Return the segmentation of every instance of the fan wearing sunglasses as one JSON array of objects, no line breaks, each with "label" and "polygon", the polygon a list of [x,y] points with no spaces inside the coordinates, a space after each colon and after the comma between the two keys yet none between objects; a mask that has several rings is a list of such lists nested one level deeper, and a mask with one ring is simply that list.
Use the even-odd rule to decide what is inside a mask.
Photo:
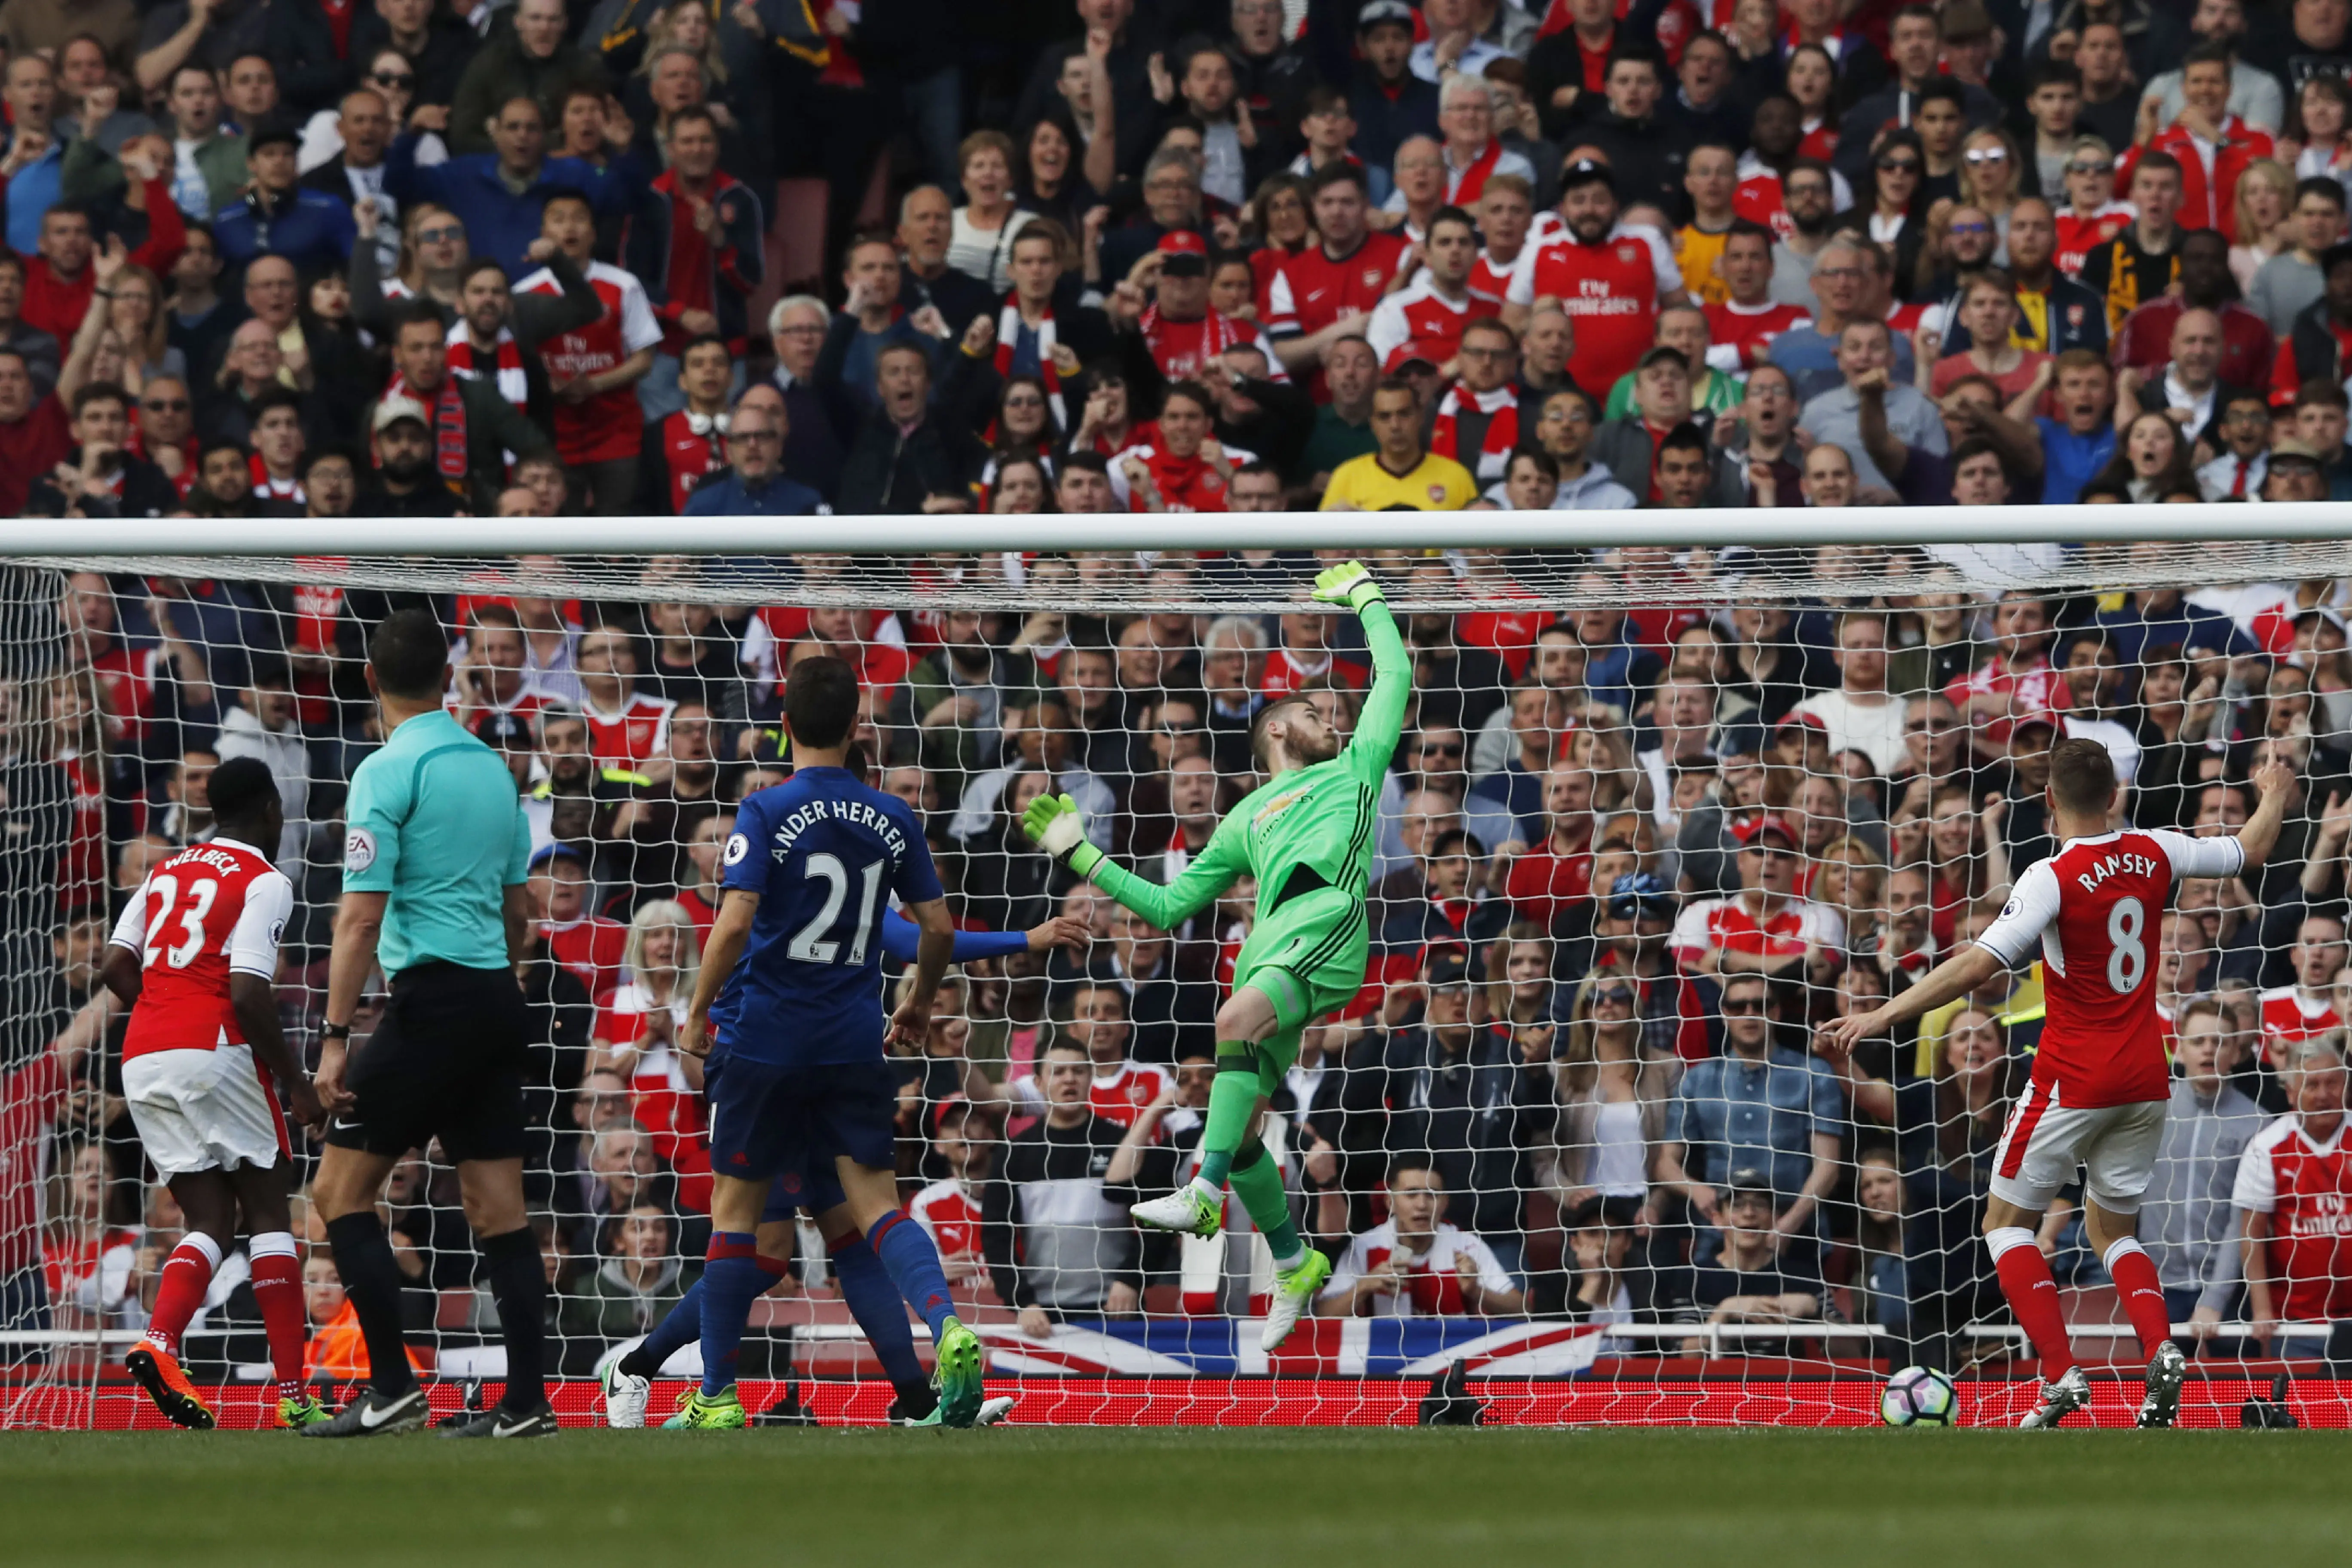
[{"label": "fan wearing sunglasses", "polygon": [[1683,1080],[1668,1116],[1668,1137],[1657,1152],[1657,1184],[1683,1194],[1697,1215],[1710,1224],[1720,1224],[1720,1188],[1735,1171],[1758,1173],[1775,1197],[1776,1228],[1783,1235],[1796,1235],[1810,1226],[1819,1198],[1833,1187],[1839,1173],[1839,1136],[1844,1108],[1833,1079],[1823,1065],[1773,1041],[1780,1008],[1769,982],[1759,974],[1727,976],[1719,998],[1723,1053],[1696,1064]]}]

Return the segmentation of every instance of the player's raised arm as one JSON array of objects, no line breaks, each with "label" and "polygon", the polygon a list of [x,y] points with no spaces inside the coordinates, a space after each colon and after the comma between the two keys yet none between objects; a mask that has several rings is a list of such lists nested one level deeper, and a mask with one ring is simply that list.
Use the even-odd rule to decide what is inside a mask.
[{"label": "player's raised arm", "polygon": [[1086,838],[1084,816],[1069,795],[1047,795],[1034,800],[1024,814],[1023,827],[1028,837],[1082,877],[1091,880],[1119,903],[1165,931],[1172,929],[1212,902],[1248,868],[1243,831],[1230,816],[1220,822],[1210,841],[1172,883],[1159,884],[1120,868]]},{"label": "player's raised arm", "polygon": [[2294,773],[2288,765],[2273,757],[2256,771],[2252,780],[2260,795],[2256,808],[2235,837],[2243,856],[2243,869],[2260,868],[2275,844],[2282,827],[2288,800],[2294,784]]},{"label": "player's raised arm", "polygon": [[1376,784],[1384,776],[1401,736],[1403,716],[1411,695],[1412,662],[1377,580],[1361,563],[1351,561],[1318,573],[1312,596],[1318,601],[1346,605],[1358,615],[1372,657],[1374,678],[1346,753],[1356,774],[1366,782]]},{"label": "player's raised arm", "polygon": [[919,1047],[928,1032],[934,998],[950,959],[955,937],[953,922],[943,897],[909,903],[908,914],[919,930],[912,984],[890,1018],[888,1042]]},{"label": "player's raised arm", "polygon": [[1899,996],[1873,1010],[1832,1021],[1821,1031],[1820,1043],[1831,1054],[1843,1059],[1859,1042],[1886,1034],[1893,1026],[1973,992],[1996,972],[2010,967],[2007,962],[1984,945],[1974,943],[1941,963]]}]

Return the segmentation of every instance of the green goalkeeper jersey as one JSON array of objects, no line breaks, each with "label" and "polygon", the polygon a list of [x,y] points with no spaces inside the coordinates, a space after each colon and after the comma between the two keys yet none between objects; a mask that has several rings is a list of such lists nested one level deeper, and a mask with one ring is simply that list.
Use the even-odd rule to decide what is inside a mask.
[{"label": "green goalkeeper jersey", "polygon": [[1210,903],[1244,873],[1257,880],[1257,916],[1262,921],[1299,889],[1327,886],[1347,892],[1360,906],[1368,896],[1381,788],[1399,737],[1411,682],[1411,663],[1386,602],[1374,599],[1359,612],[1373,659],[1374,679],[1348,747],[1328,762],[1284,773],[1248,795],[1224,816],[1204,848],[1172,882],[1162,886],[1102,859],[1089,873],[1093,880],[1118,901],[1163,929],[1171,929]]}]

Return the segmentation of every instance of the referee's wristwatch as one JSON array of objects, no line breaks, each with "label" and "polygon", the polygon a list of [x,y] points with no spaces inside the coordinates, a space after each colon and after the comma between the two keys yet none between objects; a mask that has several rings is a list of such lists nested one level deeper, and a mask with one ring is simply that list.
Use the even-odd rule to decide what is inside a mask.
[{"label": "referee's wristwatch", "polygon": [[322,1041],[349,1041],[352,1032],[351,1024],[321,1023],[319,1032]]}]

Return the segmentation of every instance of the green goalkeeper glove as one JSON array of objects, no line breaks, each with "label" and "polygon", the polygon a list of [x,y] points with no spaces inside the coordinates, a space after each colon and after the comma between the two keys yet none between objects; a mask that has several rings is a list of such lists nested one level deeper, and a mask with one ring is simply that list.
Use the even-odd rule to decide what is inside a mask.
[{"label": "green goalkeeper glove", "polygon": [[1318,601],[1341,605],[1359,612],[1369,603],[1385,599],[1379,583],[1360,562],[1351,561],[1327,569],[1317,575],[1312,598]]},{"label": "green goalkeeper glove", "polygon": [[1085,837],[1085,817],[1069,795],[1038,796],[1024,812],[1022,825],[1027,837],[1052,856],[1061,859],[1080,877],[1087,877],[1103,858],[1101,851]]}]

